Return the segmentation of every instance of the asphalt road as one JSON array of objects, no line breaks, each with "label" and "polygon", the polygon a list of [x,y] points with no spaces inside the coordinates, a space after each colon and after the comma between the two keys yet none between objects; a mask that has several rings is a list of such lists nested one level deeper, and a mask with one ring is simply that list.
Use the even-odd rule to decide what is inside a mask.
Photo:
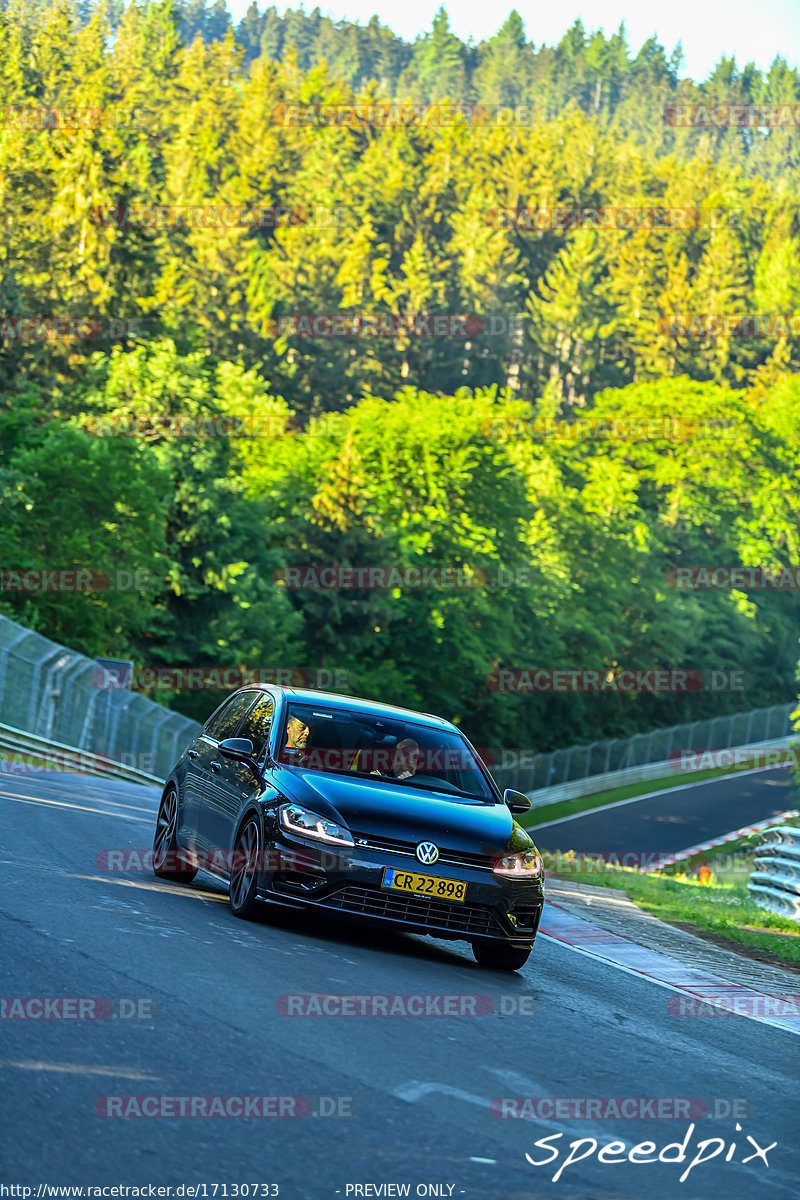
[{"label": "asphalt road", "polygon": [[[2,1183],[36,1188],[40,1185],[141,1186],[204,1184],[209,1198],[215,1185],[276,1184],[283,1200],[314,1200],[403,1194],[384,1185],[408,1186],[408,1195],[464,1196],[472,1200],[533,1200],[538,1197],[714,1200],[796,1197],[799,1172],[796,1036],[739,1016],[693,1019],[669,1014],[670,990],[541,937],[528,964],[515,976],[479,970],[467,946],[274,914],[250,924],[232,918],[222,889],[206,875],[189,887],[162,883],[146,872],[110,873],[97,867],[103,850],[150,846],[157,798],[154,789],[64,774],[46,777],[0,776],[0,888],[6,1017],[14,997],[75,997],[133,1001],[134,1017],[0,1020],[0,1100]],[[544,1098],[645,1098],[673,1098],[727,1113],[738,1101],[741,1131],[732,1119],[688,1118],[686,1104],[676,1106],[674,1119],[571,1118],[497,1119],[491,1100],[525,1096]],[[101,1096],[310,1096],[311,1101],[284,1102],[284,1118],[108,1117]],[[458,996],[465,1016],[288,1016],[281,997],[306,993]],[[553,1182],[576,1139],[657,1144],[639,1153],[645,1158],[687,1137],[685,1162],[618,1162],[620,1148],[573,1163]],[[704,1138],[718,1155],[679,1181]],[[469,1015],[475,996],[492,998],[491,1014]],[[770,1148],[766,1167],[747,1139]],[[773,775],[777,807],[784,806],[785,792]],[[310,1105],[339,1115],[300,1115]],[[535,1141],[559,1133],[563,1136],[537,1149]]]},{"label": "asphalt road", "polygon": [[713,839],[756,822],[774,817],[796,805],[796,794],[792,792],[790,771],[769,769],[655,794],[647,799],[636,799],[585,815],[581,815],[531,828],[531,834],[541,849],[624,855],[631,852],[655,852],[670,854]]}]

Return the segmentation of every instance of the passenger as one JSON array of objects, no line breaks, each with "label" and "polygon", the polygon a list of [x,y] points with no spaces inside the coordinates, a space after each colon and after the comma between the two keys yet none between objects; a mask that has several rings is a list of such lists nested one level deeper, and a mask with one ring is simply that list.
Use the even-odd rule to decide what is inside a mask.
[{"label": "passenger", "polygon": [[417,771],[421,755],[419,744],[413,739],[407,738],[400,741],[396,747],[392,770],[396,778],[401,779],[411,778]]}]

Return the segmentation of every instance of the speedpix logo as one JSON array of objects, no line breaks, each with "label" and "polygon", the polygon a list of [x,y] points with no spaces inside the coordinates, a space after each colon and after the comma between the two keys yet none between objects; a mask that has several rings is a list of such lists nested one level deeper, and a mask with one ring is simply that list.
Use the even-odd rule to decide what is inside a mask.
[{"label": "speedpix logo", "polygon": [[[597,1162],[614,1166],[626,1162],[640,1164],[660,1162],[683,1164],[687,1159],[687,1150],[694,1134],[695,1125],[691,1122],[683,1139],[666,1145],[659,1152],[654,1141],[645,1141],[630,1147],[626,1141],[614,1140],[598,1148],[598,1141],[592,1137],[577,1139],[569,1142],[569,1153],[553,1175],[552,1181],[556,1182],[567,1167],[586,1159],[597,1152]],[[726,1150],[726,1141],[717,1137],[699,1141],[696,1152],[688,1166],[678,1178],[682,1184],[694,1168],[715,1158]],[[558,1160],[563,1145],[552,1145],[565,1134],[559,1132],[537,1140],[534,1145],[549,1154],[547,1158],[535,1157],[526,1152],[525,1159],[534,1167],[548,1166]],[[750,1146],[742,1144],[742,1152],[753,1147],[753,1152],[739,1160],[743,1166],[756,1158],[769,1168],[767,1155],[778,1143],[774,1142],[762,1147],[749,1133],[746,1138]],[[733,1140],[723,1161],[730,1162],[736,1152],[738,1143]],[[735,1129],[741,1131],[742,1127],[737,1120]]]}]

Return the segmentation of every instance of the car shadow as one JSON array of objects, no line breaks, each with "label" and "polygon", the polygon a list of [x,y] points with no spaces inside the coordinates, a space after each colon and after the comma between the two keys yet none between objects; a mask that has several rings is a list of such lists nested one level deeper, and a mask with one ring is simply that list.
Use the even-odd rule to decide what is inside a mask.
[{"label": "car shadow", "polygon": [[[450,941],[380,926],[366,920],[330,913],[322,909],[296,910],[260,901],[252,918],[245,923],[252,928],[265,927],[301,937],[305,944],[312,945],[316,942],[327,947],[361,949],[415,961],[461,968],[476,972],[483,978],[501,978],[514,990],[515,980],[520,991],[530,992],[530,984],[517,972],[499,971],[479,966],[473,957],[471,947],[467,941]],[[227,897],[227,888],[222,881],[201,871],[192,887],[214,893],[216,898]],[[241,924],[228,909],[228,914],[233,926]]]}]

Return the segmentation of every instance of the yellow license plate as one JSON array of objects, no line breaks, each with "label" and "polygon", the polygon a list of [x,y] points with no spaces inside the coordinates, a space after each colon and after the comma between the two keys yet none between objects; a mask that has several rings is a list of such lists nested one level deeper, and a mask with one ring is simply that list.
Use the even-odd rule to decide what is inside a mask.
[{"label": "yellow license plate", "polygon": [[386,868],[383,875],[382,888],[409,892],[422,896],[461,902],[465,900],[467,884],[442,878],[395,869]]}]

